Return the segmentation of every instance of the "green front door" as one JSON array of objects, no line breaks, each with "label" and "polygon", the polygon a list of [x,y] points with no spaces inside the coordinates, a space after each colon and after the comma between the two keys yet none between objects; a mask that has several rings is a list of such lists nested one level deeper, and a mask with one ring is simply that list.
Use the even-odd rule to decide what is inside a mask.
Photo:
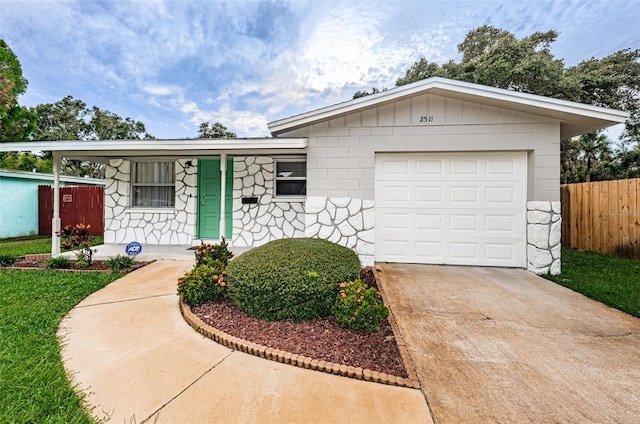
[{"label": "green front door", "polygon": [[[207,238],[216,239],[220,238],[221,184],[221,180],[220,159],[199,159],[198,165],[198,238]],[[233,159],[227,159],[225,207],[226,229],[225,237],[229,240],[232,236],[232,214],[233,170]]]}]

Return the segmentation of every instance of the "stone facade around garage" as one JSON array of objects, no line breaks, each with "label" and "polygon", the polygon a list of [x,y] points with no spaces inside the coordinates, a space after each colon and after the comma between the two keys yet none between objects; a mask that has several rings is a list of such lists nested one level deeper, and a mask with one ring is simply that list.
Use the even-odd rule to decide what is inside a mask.
[{"label": "stone facade around garage", "polygon": [[[248,247],[261,245],[275,239],[305,237],[305,201],[290,201],[275,198],[274,158],[269,156],[239,156],[234,158],[233,217],[233,233],[232,246]],[[258,202],[254,204],[242,204],[242,197],[257,197]]]},{"label": "stone facade around garage", "polygon": [[306,198],[305,236],[324,239],[331,241],[351,249],[357,253],[363,266],[370,266],[374,264],[375,232],[375,210],[373,201],[348,198],[332,198],[315,196]]},{"label": "stone facade around garage", "polygon": [[544,274],[549,273],[553,275],[558,275],[561,271],[561,207],[560,202],[530,201],[527,205],[527,269],[537,274]]},{"label": "stone facade around garage", "polygon": [[175,206],[171,208],[130,208],[131,178],[131,161],[120,159],[112,159],[106,167],[105,172],[106,181],[105,190],[105,224],[104,239],[105,243],[128,243],[132,241],[138,241],[145,244],[162,245],[190,245],[194,243],[196,231],[197,168],[197,166],[184,166],[188,159],[175,160]]}]

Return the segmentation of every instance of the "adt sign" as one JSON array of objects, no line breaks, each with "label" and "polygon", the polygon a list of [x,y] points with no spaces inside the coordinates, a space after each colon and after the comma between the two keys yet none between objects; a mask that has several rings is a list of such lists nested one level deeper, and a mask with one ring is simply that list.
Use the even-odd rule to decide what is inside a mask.
[{"label": "adt sign", "polygon": [[139,242],[135,241],[128,243],[125,249],[127,255],[131,256],[135,256],[142,252],[142,246]]}]

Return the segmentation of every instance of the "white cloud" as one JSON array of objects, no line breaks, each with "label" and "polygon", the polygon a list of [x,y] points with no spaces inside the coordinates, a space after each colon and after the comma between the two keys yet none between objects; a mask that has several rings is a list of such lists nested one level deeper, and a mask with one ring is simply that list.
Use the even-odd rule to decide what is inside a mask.
[{"label": "white cloud", "polygon": [[600,57],[626,47],[640,47],[640,11],[633,1],[616,2],[614,8],[607,1],[457,1],[453,2],[419,1],[352,1],[346,2],[300,1],[270,2],[240,1],[235,2],[154,0],[150,1],[25,1],[1,0],[0,35],[18,55],[31,86],[21,100],[28,105],[56,101],[68,94],[124,116],[145,116],[150,132],[159,137],[183,136],[203,121],[220,122],[241,135],[266,135],[265,121],[350,99],[355,90],[389,87],[420,56],[439,63],[458,58],[456,46],[470,30],[486,23],[511,31],[519,37],[555,28],[561,33],[553,48],[556,55],[571,64],[594,55]]}]

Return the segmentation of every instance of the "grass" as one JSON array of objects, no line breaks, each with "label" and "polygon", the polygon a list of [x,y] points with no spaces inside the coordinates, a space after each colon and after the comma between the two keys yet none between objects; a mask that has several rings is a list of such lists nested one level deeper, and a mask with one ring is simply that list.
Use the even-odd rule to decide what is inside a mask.
[{"label": "grass", "polygon": [[[51,236],[34,236],[21,238],[0,240],[0,254],[17,257],[29,254],[51,253]],[[93,246],[103,244],[103,236],[96,236],[92,245]]]},{"label": "grass", "polygon": [[49,271],[13,271],[0,269],[0,356],[0,422],[13,423],[91,423],[92,420],[83,406],[81,397],[76,394],[66,377],[56,333],[60,322],[70,309],[85,297],[117,278],[118,274],[84,273],[80,274]]},{"label": "grass", "polygon": [[562,273],[556,276],[546,275],[546,278],[605,304],[640,318],[640,260],[629,259],[568,249],[562,249]]}]

